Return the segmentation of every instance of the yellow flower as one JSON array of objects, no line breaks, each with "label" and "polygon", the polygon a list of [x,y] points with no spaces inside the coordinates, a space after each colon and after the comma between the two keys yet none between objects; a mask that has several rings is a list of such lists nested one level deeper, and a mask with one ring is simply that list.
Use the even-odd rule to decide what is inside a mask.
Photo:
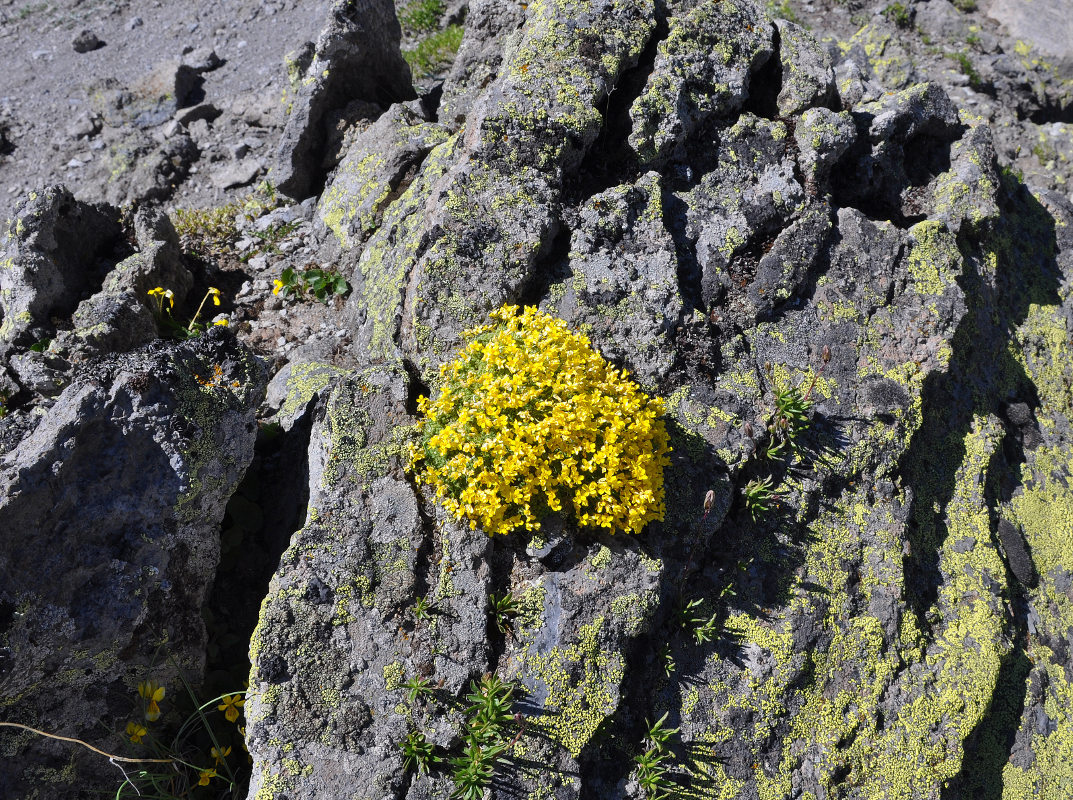
[{"label": "yellow flower", "polygon": [[173,291],[169,289],[167,290],[162,287],[156,287],[146,292],[150,296],[158,299],[158,307],[162,309],[163,302],[166,298],[169,304],[169,309],[174,309],[174,295]]},{"label": "yellow flower", "polygon": [[222,319],[214,322],[214,326],[223,326],[225,327],[229,325],[229,321],[226,319]]},{"label": "yellow flower", "polygon": [[278,295],[280,291],[284,288],[284,283],[280,280],[277,279],[273,281],[274,287],[272,291],[273,295]]},{"label": "yellow flower", "polygon": [[240,714],[240,709],[244,704],[244,698],[237,693],[232,695],[224,695],[222,703],[218,705],[218,710],[224,711],[226,719],[230,722],[235,722],[238,718]]},{"label": "yellow flower", "polygon": [[419,471],[418,482],[429,485],[449,512],[490,534],[539,529],[536,507],[559,511],[569,507],[580,526],[637,532],[664,514],[663,468],[669,464],[669,439],[662,418],[664,410],[661,400],[648,398],[623,372],[610,367],[585,337],[568,330],[565,323],[533,308],[505,307],[492,314],[493,324],[463,333],[470,340],[456,360],[441,367],[442,389],[438,399],[419,402],[421,444],[412,451],[411,468]]},{"label": "yellow flower", "polygon": [[211,778],[217,777],[216,769],[207,769],[199,771],[199,778],[198,785],[203,786],[208,785]]},{"label": "yellow flower", "polygon": [[229,746],[222,748],[222,750],[215,747],[211,748],[210,752],[214,759],[216,764],[217,765],[221,764],[225,758],[230,754],[232,748]]},{"label": "yellow flower", "polygon": [[161,715],[161,711],[158,703],[164,698],[166,691],[164,686],[158,684],[154,681],[150,680],[139,684],[138,688],[138,692],[141,697],[148,701],[145,712],[145,719],[149,721],[156,721]]},{"label": "yellow flower", "polygon": [[220,290],[214,287],[209,287],[208,292],[213,298],[213,302],[215,306],[219,306],[221,303],[220,297],[221,293]]},{"label": "yellow flower", "polygon": [[128,722],[126,728],[126,732],[132,743],[139,743],[143,737],[147,734],[147,729],[143,726],[134,722]]}]

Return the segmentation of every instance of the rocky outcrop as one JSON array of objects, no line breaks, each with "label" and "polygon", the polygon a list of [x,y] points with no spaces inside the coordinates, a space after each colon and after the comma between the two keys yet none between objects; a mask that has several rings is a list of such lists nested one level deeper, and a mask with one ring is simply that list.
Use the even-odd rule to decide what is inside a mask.
[{"label": "rocky outcrop", "polygon": [[[251,460],[256,427],[253,414],[263,395],[264,369],[230,333],[218,329],[186,344],[157,343],[136,353],[99,360],[80,369],[46,413],[26,419],[19,411],[0,421],[4,428],[23,422],[24,436],[0,457],[0,523],[6,535],[0,558],[0,694],[4,699],[4,721],[28,725],[55,735],[82,738],[111,753],[130,752],[123,731],[128,720],[145,724],[136,687],[152,679],[169,690],[160,727],[181,722],[175,710],[183,695],[181,679],[199,681],[205,665],[206,635],[201,613],[220,555],[220,526],[226,505]],[[118,786],[116,767],[95,753],[19,730],[0,729],[4,756],[0,784],[6,797],[89,797],[92,787]]]},{"label": "rocky outcrop", "polygon": [[315,44],[307,43],[290,57],[288,71],[291,84],[285,104],[288,118],[278,146],[273,178],[279,190],[299,200],[319,191],[323,175],[321,161],[327,137],[325,125],[331,112],[346,116],[348,104],[372,104],[385,107],[396,101],[411,99],[413,95],[409,68],[402,58],[398,45],[401,34],[394,6],[389,0],[339,0],[332,5],[330,21]]},{"label": "rocky outcrop", "polygon": [[[427,31],[465,25],[458,57],[415,102],[393,7],[379,0],[335,3],[322,37],[295,54],[274,175],[304,206],[252,211],[237,227],[235,252],[184,259],[168,218],[143,207],[127,220],[51,189],[20,212],[5,246],[0,414],[0,520],[12,543],[0,551],[0,697],[7,719],[117,748],[138,681],[199,674],[209,649],[199,614],[222,547],[266,559],[240,571],[252,588],[275,566],[252,638],[247,712],[251,799],[503,797],[634,800],[655,796],[907,800],[1069,796],[1073,606],[1073,501],[1068,484],[1073,413],[1073,205],[1065,196],[1069,85],[1058,66],[943,0],[885,5],[832,38],[771,14],[759,0],[456,2]],[[666,515],[636,536],[602,534],[550,513],[539,530],[495,538],[449,515],[409,466],[421,396],[439,393],[440,369],[503,303],[535,306],[562,320],[664,404],[672,454],[664,475]],[[261,367],[226,330],[179,343],[160,342],[146,291],[161,284],[180,297],[213,275],[241,285],[231,327],[276,359],[263,407]],[[73,797],[116,778],[86,753],[4,730],[0,792]],[[186,130],[215,154],[206,108],[175,118],[134,192],[163,190]],[[350,294],[315,306],[267,293],[282,266],[342,273]],[[494,733],[474,733],[475,709],[493,692],[507,692]],[[963,41],[961,56],[928,51],[910,25],[947,45]],[[819,0],[800,13],[848,17],[848,9]],[[163,669],[153,649],[165,632],[176,662]],[[251,457],[258,472],[235,488]]]},{"label": "rocky outcrop", "polygon": [[103,276],[99,260],[108,257],[123,238],[116,210],[77,202],[66,188],[54,186],[31,195],[8,226],[0,272],[0,304],[3,324],[0,330],[0,352],[8,353],[15,344],[27,345],[44,337],[51,329],[50,317],[71,313],[82,295],[93,288],[95,273],[98,282]]},{"label": "rocky outcrop", "polygon": [[[331,203],[363,223],[332,243],[355,288],[346,308],[360,370],[335,378],[330,397],[314,404],[309,514],[275,575],[254,640],[250,739],[256,796],[446,798],[457,786],[465,696],[485,672],[516,683],[514,737],[494,769],[491,797],[651,797],[636,758],[652,746],[649,723],[662,718],[669,730],[663,790],[726,797],[960,797],[1053,793],[1067,778],[1059,756],[1073,732],[1063,704],[1070,664],[1064,637],[1073,614],[1066,568],[1070,505],[1062,477],[1069,426],[1070,205],[1057,195],[1034,196],[1000,166],[990,131],[960,111],[945,91],[894,57],[903,46],[889,36],[878,50],[864,32],[835,58],[796,24],[772,21],[753,3],[608,4],[545,2],[500,11],[475,3],[438,123],[418,123],[431,148],[385,131],[405,129],[388,116],[354,140],[342,163],[399,164],[366,182],[330,175]],[[600,537],[554,518],[536,535],[489,540],[456,524],[404,472],[412,395],[436,390],[437,367],[458,351],[460,333],[506,301],[539,305],[586,332],[598,349],[666,399],[673,455],[666,477],[667,517],[636,537]],[[418,733],[445,759],[424,773],[405,749]],[[777,409],[795,394],[809,409],[789,438]],[[507,623],[497,602],[508,593],[515,605]],[[758,512],[756,485],[772,490]]]}]

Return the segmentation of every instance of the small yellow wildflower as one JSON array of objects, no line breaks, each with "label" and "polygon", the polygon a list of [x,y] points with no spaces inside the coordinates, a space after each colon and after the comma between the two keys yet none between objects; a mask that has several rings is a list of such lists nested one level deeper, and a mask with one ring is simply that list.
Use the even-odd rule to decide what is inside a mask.
[{"label": "small yellow wildflower", "polygon": [[165,299],[168,301],[169,309],[174,309],[174,291],[160,287],[156,287],[147,292],[148,296],[157,298],[158,306],[158,310],[162,311],[163,307],[163,303]]},{"label": "small yellow wildflower", "polygon": [[209,287],[208,292],[212,297],[215,306],[219,306],[221,303],[220,297],[221,293],[220,290],[214,287]]},{"label": "small yellow wildflower", "polygon": [[220,749],[213,747],[210,752],[214,759],[216,765],[220,765],[230,753],[232,748],[229,746]]},{"label": "small yellow wildflower", "polygon": [[141,697],[148,701],[145,712],[145,719],[149,721],[156,721],[161,715],[161,711],[158,703],[164,698],[166,691],[164,686],[158,684],[154,681],[150,680],[139,684],[138,688],[138,692]]},{"label": "small yellow wildflower", "polygon": [[126,728],[126,732],[129,737],[131,742],[136,744],[140,742],[143,737],[148,733],[147,729],[143,726],[134,722],[128,722]]},{"label": "small yellow wildflower", "polygon": [[218,710],[224,711],[226,719],[230,722],[235,722],[238,718],[240,714],[240,709],[244,704],[244,698],[237,693],[232,695],[224,695],[222,703],[218,705]]},{"label": "small yellow wildflower", "polygon": [[278,295],[280,291],[284,288],[284,284],[281,280],[277,279],[273,281],[274,287],[272,291],[273,295]]},{"label": "small yellow wildflower", "polygon": [[214,322],[214,326],[223,326],[225,327],[229,325],[229,321],[226,319],[222,319]]},{"label": "small yellow wildflower", "polygon": [[198,786],[204,786],[209,784],[211,778],[217,777],[217,771],[213,768],[211,769],[207,769],[199,771],[199,777]]}]

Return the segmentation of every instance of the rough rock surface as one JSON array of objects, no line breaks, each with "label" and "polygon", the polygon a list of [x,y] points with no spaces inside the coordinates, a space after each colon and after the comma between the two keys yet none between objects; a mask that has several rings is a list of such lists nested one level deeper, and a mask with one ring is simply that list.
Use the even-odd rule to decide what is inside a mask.
[{"label": "rough rock surface", "polygon": [[[645,749],[645,721],[668,716],[672,794],[708,797],[965,797],[1056,791],[1068,771],[1054,771],[1073,729],[1062,706],[1068,662],[1063,637],[1071,611],[1056,530],[1069,531],[1062,479],[1039,477],[1062,462],[1070,400],[1062,379],[1073,266],[1064,243],[1070,205],[1057,195],[1035,197],[1000,167],[990,132],[911,66],[876,65],[867,30],[836,56],[791,22],[772,23],[754,4],[696,3],[657,9],[637,2],[591,5],[537,0],[518,26],[513,8],[472,14],[455,74],[466,100],[438,119],[444,141],[419,154],[410,138],[377,158],[413,161],[412,180],[330,178],[332,204],[370,221],[360,237],[321,232],[351,276],[352,359],[372,366],[342,379],[318,411],[309,458],[312,476],[310,514],[275,576],[255,637],[250,740],[257,796],[443,798],[451,792],[450,766],[422,774],[404,764],[402,741],[417,730],[448,755],[459,753],[457,700],[482,672],[518,681],[523,726],[492,786],[492,797],[644,797],[633,758]],[[600,350],[668,400],[675,457],[667,476],[668,516],[637,538],[594,538],[561,519],[533,539],[485,542],[444,517],[432,498],[405,481],[398,446],[411,423],[406,401],[456,349],[460,331],[503,302],[538,303],[584,330]],[[810,422],[794,448],[771,451],[775,399],[793,386],[811,401]],[[341,163],[365,160],[390,141],[390,115],[354,140]],[[510,591],[522,607],[511,634],[498,634],[488,596]],[[778,490],[769,514],[750,515],[742,487],[767,476]],[[433,681],[433,695],[408,698],[404,682]],[[438,608],[429,619],[413,611],[419,596]]]},{"label": "rough rock surface", "polygon": [[383,106],[413,97],[409,68],[401,56],[398,45],[401,33],[393,3],[388,0],[338,0],[331,8],[331,22],[321,34],[315,46],[309,43],[294,55],[290,78],[292,98],[287,99],[288,120],[278,145],[274,175],[280,190],[293,197],[301,199],[320,189],[319,180],[322,175],[320,163],[326,138],[325,123],[330,112],[341,112],[351,103],[373,103]]},{"label": "rough rock surface", "polygon": [[[204,670],[206,637],[201,611],[220,556],[219,527],[225,508],[253,455],[254,412],[263,395],[263,369],[231,335],[220,330],[188,344],[158,344],[136,353],[87,364],[17,444],[0,455],[0,523],[6,535],[0,555],[0,619],[4,641],[0,653],[0,694],[4,699],[4,721],[29,725],[54,734],[90,739],[103,749],[118,752],[126,720],[140,718],[137,684],[152,679],[179,691],[178,671],[197,681]],[[7,797],[84,797],[116,780],[116,768],[95,754],[19,731],[1,731],[0,792]],[[174,723],[173,710],[159,724]]]},{"label": "rough rock surface", "polygon": [[[77,488],[43,477],[41,490],[97,496],[158,527],[108,558],[87,557],[96,577],[108,564],[179,563],[177,549],[160,555],[156,531],[196,538],[206,575],[165,591],[188,593],[145,625],[179,625],[194,671],[218,643],[205,643],[195,614],[210,580],[217,530],[232,562],[262,551],[262,562],[216,578],[246,577],[254,606],[263,599],[250,650],[247,743],[251,757],[250,799],[444,799],[464,793],[457,775],[472,682],[492,674],[516,687],[508,736],[485,792],[491,798],[640,800],[652,796],[638,761],[652,747],[650,724],[662,718],[670,731],[662,764],[667,796],[750,800],[1027,800],[1073,797],[1073,87],[1049,34],[993,21],[1009,3],[535,0],[524,2],[336,3],[316,20],[324,25],[316,46],[294,35],[288,84],[267,82],[237,98],[199,97],[196,80],[167,118],[154,112],[165,98],[133,93],[141,76],[101,83],[90,112],[64,123],[75,142],[107,142],[116,179],[91,184],[78,197],[163,202],[171,194],[255,179],[271,163],[300,206],[252,195],[222,219],[167,218],[142,207],[115,231],[86,246],[48,245],[43,230],[114,230],[116,211],[77,203],[56,188],[10,228],[0,366],[0,451],[29,465],[11,481],[90,460],[121,445],[102,444],[102,431],[123,430],[131,442],[165,441],[175,456],[143,479],[172,487],[191,456],[181,450],[189,429],[138,415],[120,364],[160,363],[144,384],[162,397],[180,397],[189,382],[173,366],[229,353],[250,371],[250,387],[195,383],[207,404],[210,396],[250,421],[260,380],[241,348],[216,332],[187,344],[157,344],[146,290],[159,283],[187,296],[216,285],[234,334],[271,360],[254,472],[234,488],[253,435],[212,421],[236,462],[208,468],[202,523],[165,524],[175,516],[165,489],[128,502],[122,469],[77,479]],[[673,463],[666,470],[667,514],[637,537],[598,535],[554,515],[535,533],[492,539],[449,516],[405,468],[419,396],[438,392],[438,368],[457,352],[464,332],[506,302],[536,305],[588,335],[596,348],[666,402]],[[132,682],[145,663],[144,637],[110,667],[111,694],[91,695],[80,650],[51,650],[44,661],[103,719],[116,743]],[[68,697],[1,683],[24,679],[0,660],[0,700],[42,728],[64,723]],[[318,302],[270,294],[287,271],[327,270],[348,280],[348,295]],[[88,786],[109,792],[106,775],[55,744],[19,762],[57,771],[73,757]],[[230,67],[192,49],[161,74],[174,85]],[[794,392],[808,406],[794,438],[780,446],[779,404]],[[47,462],[30,452],[55,422],[76,447]],[[437,760],[426,773],[406,756],[407,739],[420,732]],[[71,154],[83,176],[105,167],[91,152]],[[0,618],[22,648],[20,606]],[[108,46],[77,57],[107,59],[114,29],[96,27]],[[413,101],[399,24],[422,96]],[[6,748],[31,746],[22,734],[0,738]],[[758,483],[773,492],[762,509],[753,501]]]}]

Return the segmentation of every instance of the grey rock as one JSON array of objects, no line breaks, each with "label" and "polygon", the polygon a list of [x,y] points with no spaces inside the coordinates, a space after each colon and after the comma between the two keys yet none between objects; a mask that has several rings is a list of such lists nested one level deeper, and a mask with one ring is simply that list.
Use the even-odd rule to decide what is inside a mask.
[{"label": "grey rock", "polygon": [[101,127],[99,121],[94,115],[87,111],[80,114],[67,126],[66,131],[67,135],[72,138],[90,138],[99,132]]},{"label": "grey rock", "polygon": [[101,258],[106,258],[121,240],[122,231],[116,210],[103,206],[95,206],[76,201],[66,187],[50,186],[39,193],[34,191],[18,208],[4,238],[0,274],[0,306],[3,310],[3,323],[0,327],[0,354],[10,353],[13,346],[32,344],[35,339],[45,338],[52,330],[51,317],[69,315],[83,293],[94,288],[94,273]]},{"label": "grey rock", "polygon": [[184,54],[182,58],[182,63],[198,73],[202,73],[214,70],[221,66],[224,62],[211,47],[200,47],[194,49],[189,52]]},{"label": "grey rock", "polygon": [[211,122],[216,119],[222,114],[221,110],[211,103],[202,103],[197,105],[186,108],[179,109],[173,116],[173,120],[187,127],[196,120],[204,120]]},{"label": "grey rock", "polygon": [[473,107],[482,90],[495,79],[501,65],[506,37],[520,29],[525,20],[525,4],[517,0],[506,2],[502,0],[472,0],[468,5],[462,42],[448,74],[444,80],[441,99],[437,111],[439,121],[454,129],[461,124]]},{"label": "grey rock", "polygon": [[315,231],[322,237],[330,231],[343,249],[354,248],[363,243],[378,226],[382,212],[406,176],[412,173],[434,147],[444,142],[449,135],[441,126],[424,122],[416,114],[397,103],[355,138],[317,202]]},{"label": "grey rock", "polygon": [[261,162],[254,159],[245,159],[245,160],[219,168],[212,173],[212,184],[218,188],[223,189],[246,185],[251,182],[261,171]]},{"label": "grey rock", "polygon": [[67,384],[70,364],[61,358],[46,352],[28,351],[28,352],[12,356],[9,360],[9,367],[21,387],[35,394],[45,397],[51,397],[59,393]]},{"label": "grey rock", "polygon": [[131,90],[134,100],[127,112],[134,125],[141,128],[153,127],[162,124],[171,118],[177,109],[183,107],[199,81],[197,71],[175,59],[158,63],[147,76],[132,86]]},{"label": "grey rock", "polygon": [[409,68],[399,52],[400,29],[393,4],[387,0],[337,0],[332,7],[329,20],[314,47],[309,46],[290,63],[291,86],[287,100],[288,116],[273,168],[274,179],[280,191],[297,199],[304,199],[318,178],[318,164],[326,138],[322,123],[327,113],[357,99],[384,105],[413,97]]},{"label": "grey rock", "polygon": [[801,115],[793,133],[799,150],[799,161],[807,185],[823,191],[828,190],[827,178],[832,168],[857,140],[857,132],[850,112],[834,112],[824,108],[810,108]]},{"label": "grey rock", "polygon": [[1036,567],[1023,534],[1017,527],[1004,518],[1000,518],[997,527],[998,537],[1006,556],[1010,569],[1018,580],[1025,586],[1030,588],[1036,586],[1038,582],[1038,577]]},{"label": "grey rock", "polygon": [[576,328],[584,327],[602,353],[616,363],[624,365],[645,384],[654,385],[667,377],[674,360],[673,333],[684,312],[678,288],[674,241],[664,225],[662,202],[663,189],[658,174],[650,171],[635,184],[617,187],[592,197],[581,210],[580,219],[572,237],[565,277],[549,291],[548,309]]},{"label": "grey rock", "polygon": [[[429,374],[459,341],[461,332],[483,319],[487,310],[519,296],[539,257],[548,252],[558,228],[555,209],[565,175],[577,169],[600,131],[601,121],[595,107],[611,90],[614,79],[635,64],[656,24],[644,0],[631,1],[609,14],[575,16],[567,34],[557,18],[534,17],[524,31],[512,59],[474,107],[475,120],[462,137],[453,137],[429,153],[408,189],[383,217],[380,227],[365,245],[349,279],[353,290],[346,309],[355,331],[354,345],[361,358],[396,358],[400,351],[414,354],[422,373]],[[578,70],[521,70],[532,57],[575,53]],[[432,186],[445,202],[429,205],[426,201]],[[582,54],[607,51],[601,62]],[[409,287],[400,297],[399,286]]]},{"label": "grey rock", "polygon": [[103,47],[105,43],[91,30],[84,29],[73,38],[72,43],[72,47],[76,53],[86,53]]},{"label": "grey rock", "polygon": [[927,83],[889,94],[874,102],[859,104],[853,113],[860,134],[859,143],[842,161],[832,178],[841,202],[847,205],[869,208],[872,213],[889,219],[918,218],[928,211],[928,187],[932,187],[932,179],[949,171],[952,155],[952,145],[963,130],[957,110],[944,91],[937,84]]},{"label": "grey rock", "polygon": [[[725,318],[753,322],[776,302],[786,299],[787,288],[802,278],[823,235],[814,223],[798,229],[812,244],[791,244],[784,239],[790,270],[785,277],[789,283],[780,290],[766,282],[784,271],[779,255],[772,256],[765,270],[765,281],[753,283],[761,256],[767,257],[762,242],[777,239],[787,222],[808,216],[818,221],[823,215],[814,209],[815,203],[795,177],[795,163],[782,141],[789,134],[782,122],[771,122],[744,112],[735,124],[724,130],[712,155],[715,169],[703,175],[689,192],[679,195],[686,207],[686,233],[692,242],[699,271],[700,299],[706,311],[731,294],[735,298],[725,303],[723,314]],[[745,295],[733,292],[743,281],[753,285]],[[723,191],[728,184],[738,187],[734,192]],[[789,251],[805,248],[791,257]]]},{"label": "grey rock", "polygon": [[778,113],[783,116],[799,115],[807,109],[831,104],[836,94],[834,71],[827,53],[820,48],[809,32],[794,23],[780,19],[775,21],[779,35],[779,51],[782,67],[782,85],[777,98]]},{"label": "grey rock", "polygon": [[[415,591],[418,544],[423,530],[417,498],[401,473],[401,443],[395,433],[405,421],[406,382],[402,370],[374,369],[341,383],[318,410],[309,448],[310,515],[284,554],[261,611],[253,657],[253,694],[247,704],[248,746],[255,759],[251,794],[267,783],[294,796],[343,797],[352,789],[354,779],[393,797],[400,795],[405,777],[399,741],[406,736],[407,720],[392,710],[401,700],[400,682],[415,673],[419,640],[432,632],[416,633],[409,643],[401,637],[394,615],[403,614]],[[472,538],[479,550],[463,559],[445,550],[444,562],[458,565],[450,582],[475,581],[458,604],[443,596],[444,613],[435,634],[442,645],[440,660],[454,663],[462,673],[451,681],[450,691],[457,691],[469,671],[462,665],[479,662],[484,638],[484,580],[471,573],[488,541],[480,534]],[[312,774],[288,774],[281,786],[277,777],[284,761],[298,758],[315,766]],[[313,542],[328,544],[312,559],[306,557]],[[325,625],[333,632],[330,643],[321,641],[319,630]],[[320,698],[311,706],[305,698]],[[345,418],[347,430],[337,426]]]},{"label": "grey rock", "polygon": [[109,199],[125,205],[140,201],[160,201],[171,197],[177,185],[186,179],[193,164],[200,156],[199,148],[190,137],[180,133],[169,138],[137,159],[129,175],[124,175],[109,189]]},{"label": "grey rock", "polygon": [[1073,22],[1068,13],[1068,7],[1060,0],[1035,0],[1030,7],[1012,0],[987,0],[982,4],[988,17],[1002,24],[1013,38],[1031,43],[1040,53],[1063,60],[1073,68]]},{"label": "grey rock", "polygon": [[671,31],[658,47],[654,68],[643,90],[630,109],[632,125],[629,142],[642,164],[657,165],[666,160],[679,144],[710,117],[727,116],[738,110],[749,96],[750,75],[772,56],[774,26],[752,0],[746,0],[736,6],[710,0],[704,0],[687,12],[670,20]]},{"label": "grey rock", "polygon": [[[80,371],[27,436],[0,458],[0,519],[9,539],[0,553],[0,606],[6,610],[0,691],[7,700],[5,719],[93,742],[112,752],[123,752],[123,733],[139,682],[153,679],[167,686],[162,724],[178,722],[179,671],[195,684],[203,677],[206,637],[200,609],[213,580],[220,551],[219,528],[227,501],[253,456],[254,411],[264,391],[262,367],[227,333],[220,330],[188,343],[159,346],[152,350],[99,362]],[[53,746],[39,737],[14,737],[5,730],[0,784],[16,796],[30,796],[57,754]],[[80,747],[64,751],[65,771],[52,777],[49,790],[54,797],[79,797],[86,787],[115,785],[115,768],[106,760]],[[194,376],[211,375],[215,364],[223,367],[223,381],[208,392]],[[172,659],[159,657],[162,638]]]},{"label": "grey rock", "polygon": [[181,305],[194,280],[183,263],[177,235],[168,217],[162,213],[142,209],[135,214],[134,226],[138,252],[119,262],[103,280],[101,290],[80,303],[72,316],[72,329],[60,332],[53,341],[50,349],[73,361],[84,360],[91,356],[125,351],[141,346],[157,337],[157,325],[154,319],[155,301],[148,294],[149,290],[159,287],[172,291]]}]

